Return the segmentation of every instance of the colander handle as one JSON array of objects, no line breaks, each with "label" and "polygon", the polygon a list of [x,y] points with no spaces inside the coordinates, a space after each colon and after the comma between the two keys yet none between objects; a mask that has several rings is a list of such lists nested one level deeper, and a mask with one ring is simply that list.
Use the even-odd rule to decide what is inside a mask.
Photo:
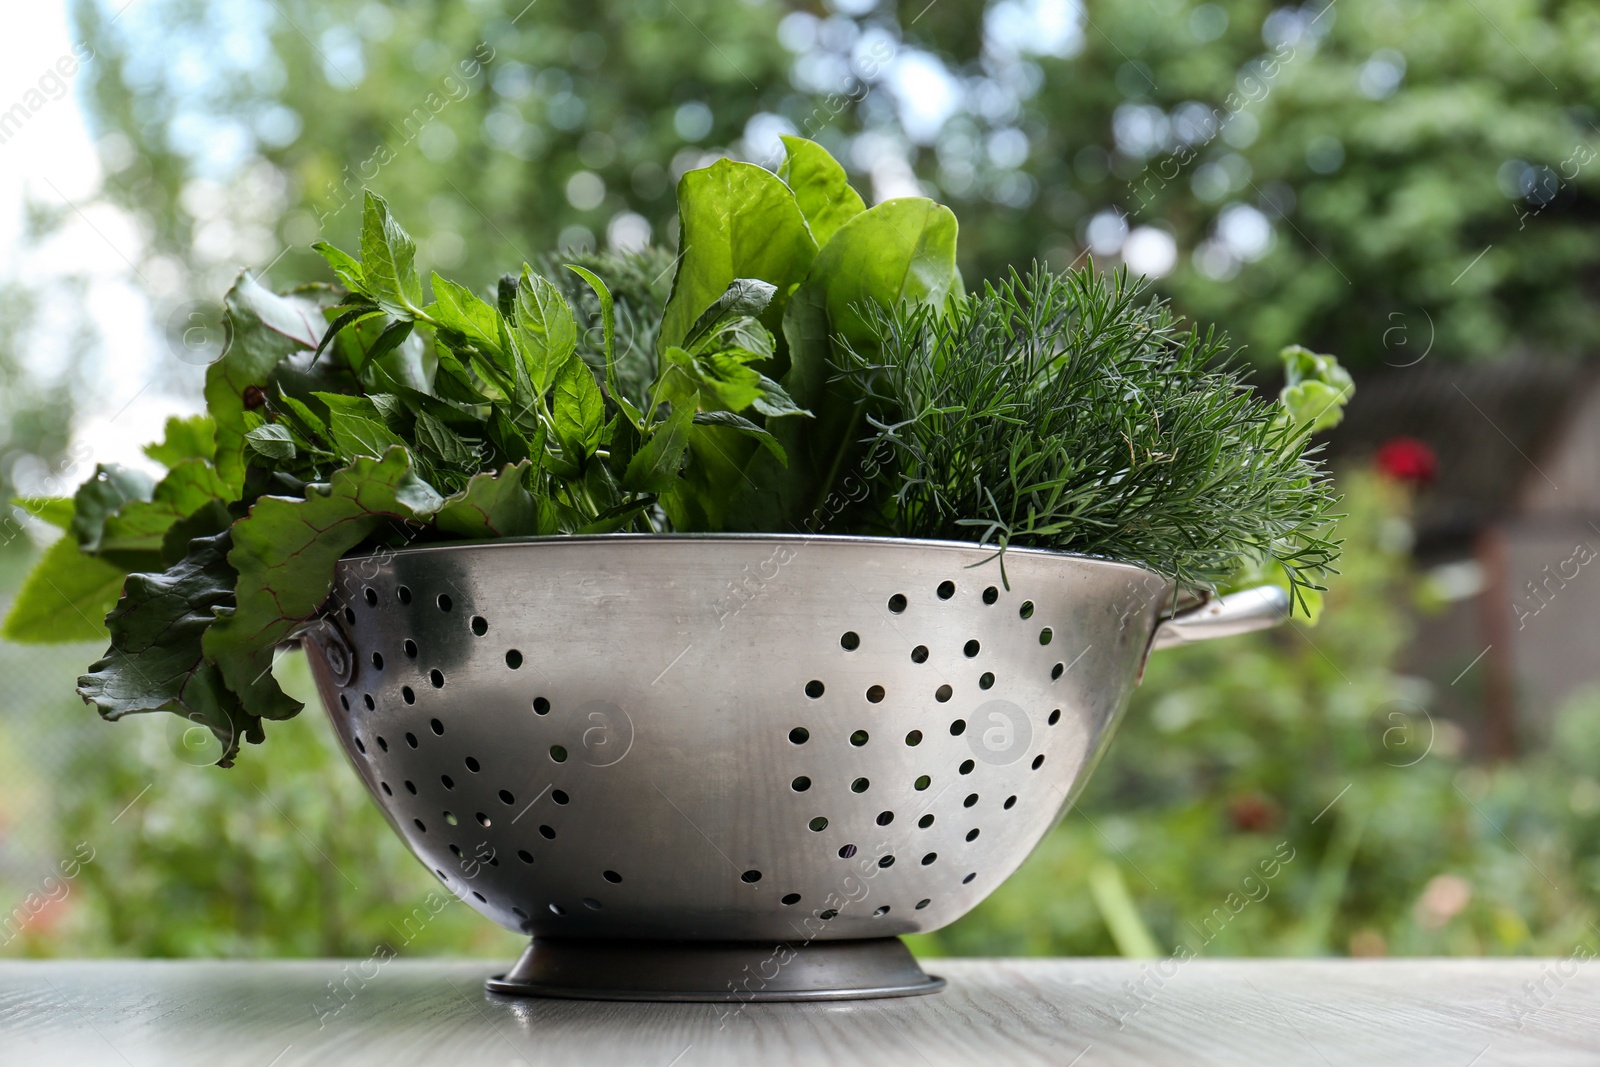
[{"label": "colander handle", "polygon": [[1266,585],[1230,593],[1223,597],[1218,597],[1166,619],[1157,627],[1150,648],[1156,650],[1216,638],[1232,636],[1276,626],[1287,620],[1290,608],[1289,593],[1277,586]]}]

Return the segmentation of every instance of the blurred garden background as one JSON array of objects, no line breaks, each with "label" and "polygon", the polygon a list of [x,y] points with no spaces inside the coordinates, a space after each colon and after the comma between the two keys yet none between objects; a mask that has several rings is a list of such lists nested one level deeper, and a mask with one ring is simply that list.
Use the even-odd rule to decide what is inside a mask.
[{"label": "blurred garden background", "polygon": [[[60,494],[104,462],[134,463],[167,414],[197,411],[203,366],[222,349],[220,296],[243,267],[281,288],[327,276],[310,243],[356,244],[361,188],[382,192],[418,240],[421,262],[476,286],[559,248],[675,247],[675,178],[722,155],[774,163],[781,133],[811,136],[844,161],[869,201],[925,191],[956,210],[967,286],[1034,260],[1145,272],[1185,315],[1226,328],[1274,390],[1273,355],[1289,342],[1336,354],[1356,372],[1357,396],[1328,446],[1346,499],[1346,557],[1320,622],[1156,656],[1110,753],[1075,810],[1010,882],[963,921],[914,941],[924,953],[1166,955],[1182,942],[1210,955],[1566,954],[1600,936],[1600,581],[1586,567],[1600,549],[1600,276],[1600,2],[1313,0],[1300,7],[1240,0],[834,0],[820,5],[758,0],[83,0],[30,4],[0,63],[0,493]],[[435,890],[345,767],[321,715],[303,714],[228,772],[202,765],[177,720],[104,724],[72,694],[75,677],[103,648],[0,642],[0,955],[370,955],[380,943],[411,953],[513,954],[520,939],[454,906],[409,940],[400,923]],[[51,531],[11,509],[0,513],[0,610]],[[1271,857],[1279,873],[1251,889],[1242,879]],[[295,656],[281,670],[309,689]]]}]

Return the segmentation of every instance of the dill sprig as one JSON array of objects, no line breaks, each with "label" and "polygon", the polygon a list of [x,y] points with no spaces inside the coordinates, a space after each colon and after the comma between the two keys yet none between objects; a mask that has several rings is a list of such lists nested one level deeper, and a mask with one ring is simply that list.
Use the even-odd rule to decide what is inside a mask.
[{"label": "dill sprig", "polygon": [[1255,391],[1232,360],[1226,335],[1186,327],[1142,280],[1086,268],[1056,274],[1038,266],[939,308],[908,305],[869,311],[878,338],[875,352],[850,351],[845,371],[868,395],[872,454],[893,457],[880,469],[878,490],[893,503],[882,511],[893,533],[912,538],[951,538],[1094,554],[1141,565],[1194,588],[1213,589],[1245,565],[1281,564],[1297,604],[1333,567],[1340,545],[1327,537],[1337,496],[1309,438],[1310,427]]}]

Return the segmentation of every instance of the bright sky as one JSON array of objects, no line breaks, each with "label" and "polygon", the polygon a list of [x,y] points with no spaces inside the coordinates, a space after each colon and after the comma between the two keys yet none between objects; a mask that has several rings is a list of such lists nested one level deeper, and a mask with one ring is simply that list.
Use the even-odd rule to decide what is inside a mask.
[{"label": "bright sky", "polygon": [[[184,368],[178,390],[193,389],[188,397],[171,396],[172,386],[153,384],[159,358],[171,358],[150,328],[150,309],[134,264],[139,263],[142,241],[136,221],[117,209],[94,202],[103,174],[78,100],[82,70],[69,79],[71,90],[63,93],[54,80],[56,63],[73,54],[65,0],[32,0],[8,10],[6,33],[0,36],[0,111],[40,101],[29,92],[43,89],[44,104],[0,148],[0,277],[52,292],[52,280],[79,274],[89,281],[87,307],[49,297],[26,356],[42,376],[54,373],[68,337],[83,314],[89,314],[99,338],[99,357],[91,374],[93,394],[86,398],[75,425],[75,439],[94,448],[94,461],[143,463],[137,446],[157,436],[168,414],[198,410],[199,368]],[[68,211],[66,224],[47,243],[25,248],[21,236],[27,202]]]}]

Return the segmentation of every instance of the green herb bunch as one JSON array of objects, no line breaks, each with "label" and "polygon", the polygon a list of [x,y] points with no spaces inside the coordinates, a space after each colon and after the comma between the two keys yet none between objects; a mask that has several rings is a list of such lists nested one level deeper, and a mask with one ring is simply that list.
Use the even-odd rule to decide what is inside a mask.
[{"label": "green herb bunch", "polygon": [[886,457],[875,478],[887,530],[904,537],[970,540],[1092,553],[1142,565],[1193,587],[1212,589],[1239,569],[1241,558],[1280,566],[1300,606],[1337,557],[1338,547],[1327,535],[1336,494],[1307,443],[1311,430],[1336,420],[1350,383],[1333,361],[1294,348],[1285,352],[1307,382],[1281,404],[1262,398],[1230,361],[1226,337],[1183,326],[1164,302],[1152,299],[1144,281],[1084,268],[1057,275],[1037,266],[947,306],[874,308],[875,354],[852,353],[847,373],[872,399],[873,454]]},{"label": "green herb bunch", "polygon": [[[1281,409],[1253,398],[1236,374],[1210,365],[1224,343],[1185,331],[1124,278],[1035,273],[964,297],[955,263],[957,224],[950,210],[921,197],[866,206],[837,162],[814,143],[790,137],[778,172],[726,159],[683,175],[678,189],[681,253],[590,254],[524,266],[485,295],[433,274],[425,286],[410,238],[377,195],[366,198],[358,256],[318,244],[339,283],[275,294],[245,273],[225,298],[230,345],[205,374],[206,415],[169,422],[164,440],[145,449],[163,477],[106,463],[70,498],[15,502],[66,533],[46,551],[5,619],[5,636],[26,642],[109,637],[109,650],[79,681],[79,692],[107,718],[166,710],[212,730],[229,765],[243,743],[301,709],[272,676],[275,650],[355,591],[334,589],[336,561],[350,552],[470,539],[622,532],[890,532],[1082,550],[1134,561],[1198,586],[1216,582],[1233,567],[1277,560],[1300,592],[1335,554],[1320,532],[1332,492],[1305,450],[1311,405],[1336,412],[1349,383],[1332,359],[1299,352]],[[852,477],[877,469],[864,497]]]}]

